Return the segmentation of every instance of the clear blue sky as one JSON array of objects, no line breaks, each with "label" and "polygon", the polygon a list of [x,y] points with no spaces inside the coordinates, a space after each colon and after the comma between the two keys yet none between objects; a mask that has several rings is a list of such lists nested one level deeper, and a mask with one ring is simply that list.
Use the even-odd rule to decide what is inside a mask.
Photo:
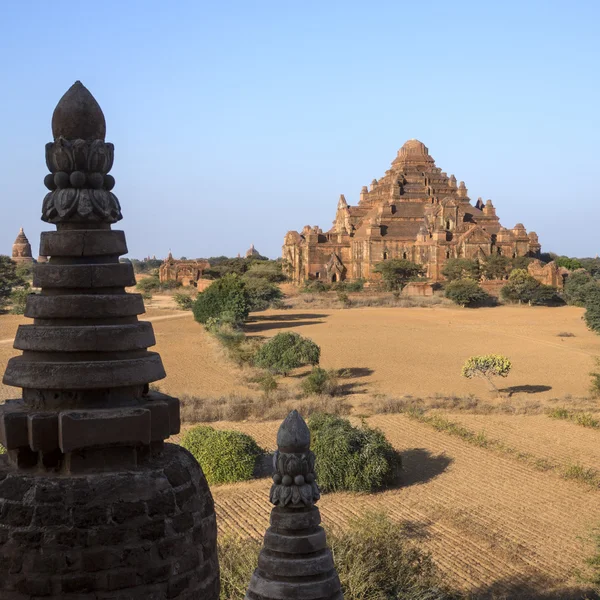
[{"label": "clear blue sky", "polygon": [[0,111],[2,127],[0,197],[4,208],[0,222],[0,253],[8,253],[19,227],[24,226],[37,253],[40,230],[51,228],[38,219],[45,190],[44,143],[51,141],[50,118],[57,100],[76,79],[81,79],[99,101],[107,120],[107,140],[115,143],[115,191],[122,205],[131,256],[165,255],[171,247],[175,256],[235,255],[253,244],[264,254],[278,257],[285,232],[310,224],[329,229],[340,192],[355,205],[362,185],[382,176],[405,139],[418,138],[428,146],[439,167],[466,182],[472,200],[492,198],[504,226],[523,222],[528,229],[537,231],[544,249],[571,255],[592,256],[600,252],[599,227],[600,87],[600,1],[586,1],[422,2],[382,1],[152,1],[106,0],[100,3],[36,0],[6,1],[0,4]]}]

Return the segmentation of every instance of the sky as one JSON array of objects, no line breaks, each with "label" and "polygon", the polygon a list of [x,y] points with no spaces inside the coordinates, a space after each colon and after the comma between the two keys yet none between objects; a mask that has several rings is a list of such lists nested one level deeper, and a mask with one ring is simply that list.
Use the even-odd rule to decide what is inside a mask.
[{"label": "sky", "polygon": [[406,139],[416,138],[425,143],[439,168],[465,181],[472,200],[492,198],[503,226],[511,227],[519,221],[538,233],[543,250],[576,257],[600,254],[599,222],[600,106],[600,1],[540,1],[530,0],[429,2],[328,0],[296,2],[261,0],[166,1],[105,0],[101,3],[36,0],[0,1],[0,124],[2,128],[0,194],[0,253],[9,253],[19,227],[23,226],[37,255],[40,231],[54,228],[40,221],[45,175],[44,144],[52,140],[50,121],[55,104],[74,81],[80,79],[99,101],[107,120],[107,140],[115,144],[115,189],[125,216],[117,227],[126,231],[131,257],[175,255],[190,257],[243,254],[252,242],[263,255],[279,257],[285,233],[308,224],[330,229],[341,192],[350,204],[357,204],[361,187],[382,176]]}]

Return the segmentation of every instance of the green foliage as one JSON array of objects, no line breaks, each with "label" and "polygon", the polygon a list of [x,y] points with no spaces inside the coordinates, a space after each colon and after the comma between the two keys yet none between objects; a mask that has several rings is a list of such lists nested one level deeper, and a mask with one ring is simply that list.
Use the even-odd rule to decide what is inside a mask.
[{"label": "green foliage", "polygon": [[343,281],[332,284],[331,288],[339,292],[360,292],[364,290],[365,279],[358,279],[353,281]]},{"label": "green foliage", "polygon": [[346,292],[338,291],[337,295],[338,299],[342,305],[346,308],[349,308],[352,304],[352,302],[350,298]]},{"label": "green foliage", "polygon": [[181,445],[193,455],[201,466],[209,484],[230,483],[252,479],[257,459],[263,452],[252,437],[238,431],[216,430],[208,426],[198,426],[189,430],[183,437]]},{"label": "green foliage", "polygon": [[0,454],[2,454],[6,453],[6,451],[5,447],[0,444]]},{"label": "green foliage", "polygon": [[587,271],[582,270],[571,273],[566,279],[564,290],[564,295],[568,304],[579,306],[583,306],[585,305],[588,293],[600,285]]},{"label": "green foliage", "polygon": [[181,292],[173,294],[173,298],[178,307],[183,310],[192,310],[193,305],[195,299],[189,294]]},{"label": "green foliage", "polygon": [[600,357],[595,357],[595,365],[598,370],[590,372],[591,381],[590,386],[590,392],[592,396],[596,398],[600,398]]},{"label": "green foliage", "polygon": [[276,335],[260,347],[256,353],[254,360],[255,365],[275,373],[286,375],[292,370],[307,365],[318,365],[320,358],[320,350],[319,346],[309,339],[292,332],[283,332]]},{"label": "green foliage", "polygon": [[418,280],[425,273],[425,269],[421,266],[411,261],[404,259],[393,259],[380,262],[376,264],[373,270],[376,273],[380,273],[387,289],[391,291],[398,290],[402,290],[409,282]]},{"label": "green foliage", "polygon": [[[393,522],[384,512],[368,512],[362,516],[351,519],[345,529],[333,528],[327,530],[327,540],[332,552],[336,569],[339,574],[345,600],[454,600],[462,597],[449,591],[442,583],[440,575],[430,555],[420,550],[412,540],[413,536],[408,524]],[[225,537],[219,536],[218,543],[221,586],[220,600],[241,600],[245,595],[251,575],[257,565],[261,543],[255,540],[229,536]]]},{"label": "green foliage", "polygon": [[525,269],[515,269],[510,274],[508,283],[500,290],[501,296],[505,301],[523,303],[546,305],[560,303],[562,301],[556,290],[550,286],[543,285],[532,276]]},{"label": "green foliage", "polygon": [[331,284],[325,283],[316,279],[311,281],[306,281],[300,291],[302,293],[324,293],[330,291],[332,287]]},{"label": "green foliage", "polygon": [[10,312],[13,314],[23,315],[25,311],[26,304],[27,298],[31,292],[28,288],[19,288],[12,291],[10,297],[11,308]]},{"label": "green foliage", "polygon": [[20,279],[24,281],[31,282],[33,275],[33,263],[29,262],[17,264],[16,270],[16,274]]},{"label": "green foliage", "polygon": [[158,275],[153,275],[139,280],[136,285],[136,289],[142,292],[150,292],[159,291],[161,288],[161,284]]},{"label": "green foliage", "polygon": [[308,395],[325,395],[334,396],[338,394],[340,390],[339,379],[339,374],[337,370],[333,369],[328,370],[318,367],[314,367],[310,374],[302,380],[301,387],[303,394]]},{"label": "green foliage", "polygon": [[264,261],[260,262],[254,262],[245,273],[245,279],[261,279],[273,283],[285,281],[286,277],[282,271],[282,265],[280,262],[272,261]]},{"label": "green foliage", "polygon": [[449,282],[445,287],[445,296],[460,306],[475,306],[484,304],[490,300],[489,296],[473,279],[459,279]]},{"label": "green foliage", "polygon": [[272,283],[267,279],[256,277],[248,277],[248,274],[252,271],[248,271],[243,277],[246,292],[248,296],[249,306],[249,311],[258,311],[265,310],[272,306],[276,301],[282,299],[283,295],[278,286]]},{"label": "green foliage", "polygon": [[600,258],[596,257],[597,258],[583,258],[579,259],[584,269],[585,269],[594,277],[600,276]]},{"label": "green foliage", "polygon": [[526,270],[533,259],[531,257],[522,256],[516,257],[511,260],[512,269],[524,269]]},{"label": "green foliage", "polygon": [[479,261],[464,258],[448,259],[442,270],[442,274],[450,281],[465,279],[470,279],[475,281],[479,280],[481,275]]},{"label": "green foliage", "polygon": [[132,265],[134,270],[134,273],[138,274],[142,274],[151,273],[157,270],[162,265],[162,261],[158,259],[147,259],[141,260],[133,258],[134,259],[121,259],[121,262],[129,261]]},{"label": "green foliage", "polygon": [[492,254],[485,257],[481,264],[481,272],[484,277],[489,280],[496,279],[503,279],[508,276],[512,268],[511,261],[508,257],[496,254]]},{"label": "green foliage", "polygon": [[470,379],[476,377],[481,377],[486,379],[494,390],[498,393],[498,389],[493,382],[493,377],[499,377],[506,378],[512,367],[511,361],[506,357],[502,355],[488,354],[490,355],[471,356],[465,363],[462,368],[462,376]]},{"label": "green foliage", "polygon": [[593,555],[585,561],[589,569],[590,573],[586,581],[594,586],[595,592],[600,593],[600,528],[593,534],[592,539],[595,546],[595,551]]},{"label": "green foliage", "polygon": [[597,286],[587,291],[586,296],[585,305],[586,311],[584,315],[584,320],[589,328],[597,333],[600,333],[600,286]]},{"label": "green foliage", "polygon": [[561,256],[555,259],[557,266],[565,268],[569,270],[581,269],[583,266],[581,262],[576,258],[570,258],[566,256]]},{"label": "green foliage", "polygon": [[197,296],[192,308],[195,318],[199,323],[206,324],[211,317],[218,318],[224,313],[231,315],[237,324],[247,320],[250,308],[249,298],[244,283],[240,277],[234,274],[229,274],[217,280]]},{"label": "green foliage", "polygon": [[312,437],[312,448],[316,457],[316,472],[319,485],[324,492],[344,491],[369,492],[394,484],[401,466],[401,458],[388,441],[380,430],[370,428],[364,424],[360,427],[353,427],[348,420],[331,415],[316,412],[310,418],[308,423]]},{"label": "green foliage", "polygon": [[[578,412],[564,408],[557,408],[548,412],[548,416],[555,419],[571,421],[576,424],[587,428],[596,429],[600,429],[600,420],[589,413]],[[597,395],[600,390],[593,387],[592,390],[593,395]],[[591,373],[591,375],[600,378],[600,373]],[[596,385],[600,384],[599,380]]]},{"label": "green foliage", "polygon": [[0,309],[2,309],[6,304],[14,288],[27,285],[25,281],[17,274],[17,264],[9,257],[4,255],[0,255]]},{"label": "green foliage", "polygon": [[258,385],[259,389],[263,392],[266,397],[269,398],[273,392],[278,389],[278,384],[276,379],[269,371],[262,373],[254,380]]}]

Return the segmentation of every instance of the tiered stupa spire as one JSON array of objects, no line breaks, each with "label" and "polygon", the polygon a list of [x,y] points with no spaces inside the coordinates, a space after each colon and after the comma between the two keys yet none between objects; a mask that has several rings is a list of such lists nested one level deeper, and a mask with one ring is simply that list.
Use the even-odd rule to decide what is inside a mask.
[{"label": "tiered stupa spire", "polygon": [[179,429],[179,400],[149,390],[149,383],[165,377],[160,355],[147,349],[156,343],[151,324],[137,319],[145,311],[142,296],[124,291],[136,282],[131,264],[118,262],[127,251],[124,232],[111,230],[111,225],[122,218],[119,202],[112,192],[115,182],[109,172],[113,163],[114,145],[105,142],[106,123],[98,103],[80,82],[76,82],[59,101],[51,121],[55,141],[46,145],[46,160],[50,173],[44,180],[49,192],[44,199],[42,220],[56,224],[56,231],[42,233],[40,252],[50,260],[34,267],[34,284],[42,293],[28,296],[25,314],[34,324],[20,326],[14,344],[23,354],[9,361],[3,383],[22,388],[22,399],[7,401],[0,409],[0,442],[8,449],[8,456],[0,461],[0,504],[3,508],[2,532],[8,541],[0,549],[0,561],[21,565],[0,579],[0,597],[22,600],[38,597],[87,600],[112,597],[201,598],[216,600],[219,594],[215,514],[209,489],[197,462],[180,447],[162,443]]},{"label": "tiered stupa spire", "polygon": [[258,566],[252,577],[244,600],[295,600],[301,598],[319,600],[343,600],[339,577],[335,569],[331,552],[327,546],[325,532],[320,525],[321,519],[319,510],[316,504],[320,497],[314,470],[315,457],[310,448],[310,431],[302,418],[295,409],[284,420],[277,434],[277,450],[274,457],[274,472],[270,496],[270,502],[276,506],[271,511],[270,524],[264,538],[264,546],[259,555]]},{"label": "tiered stupa spire", "polygon": [[14,262],[21,263],[33,262],[32,251],[30,243],[24,231],[23,227],[21,227],[12,247],[12,259]]}]

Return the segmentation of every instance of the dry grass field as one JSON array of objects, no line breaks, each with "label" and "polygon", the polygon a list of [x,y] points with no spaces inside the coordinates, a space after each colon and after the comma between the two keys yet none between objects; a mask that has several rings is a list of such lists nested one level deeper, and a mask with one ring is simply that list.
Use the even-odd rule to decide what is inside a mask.
[{"label": "dry grass field", "polygon": [[[322,497],[321,508],[325,523],[344,525],[349,518],[370,509],[384,509],[394,520],[409,522],[416,540],[430,552],[450,583],[481,598],[537,598],[551,600],[582,597],[583,589],[576,576],[593,550],[590,534],[600,523],[600,488],[580,479],[567,479],[563,472],[574,465],[592,471],[600,467],[600,430],[552,419],[545,413],[550,407],[583,408],[591,412],[600,411],[599,405],[588,397],[589,373],[600,350],[600,338],[585,328],[579,308],[505,307],[471,310],[440,306],[431,308],[381,308],[266,311],[256,315],[246,326],[247,335],[269,337],[280,331],[294,331],[311,338],[321,346],[323,367],[349,370],[346,399],[353,407],[354,420],[365,413],[369,424],[380,428],[404,457],[403,485],[381,493],[366,495],[332,494]],[[155,300],[145,316],[154,323],[157,343],[169,377],[159,384],[165,392],[202,398],[260,395],[248,382],[248,372],[230,363],[218,343],[193,321],[191,314],[173,310],[168,301]],[[268,523],[268,479],[213,488],[221,532],[261,538]],[[511,453],[476,445],[404,414],[371,414],[387,400],[410,396],[427,400],[433,408],[426,414],[444,417],[511,450]],[[513,372],[501,383],[503,398],[494,401],[483,382],[460,377],[461,364],[471,355],[490,352],[505,354],[513,361]],[[251,434],[264,449],[273,449],[279,421],[214,422],[215,427],[238,429]],[[0,316],[0,368],[14,352],[11,342],[18,324],[26,321],[23,317]],[[443,399],[454,396],[465,397],[472,393],[488,406],[487,415]],[[14,397],[16,390],[0,386],[0,398]],[[285,386],[298,386],[297,375],[284,379]]]}]

